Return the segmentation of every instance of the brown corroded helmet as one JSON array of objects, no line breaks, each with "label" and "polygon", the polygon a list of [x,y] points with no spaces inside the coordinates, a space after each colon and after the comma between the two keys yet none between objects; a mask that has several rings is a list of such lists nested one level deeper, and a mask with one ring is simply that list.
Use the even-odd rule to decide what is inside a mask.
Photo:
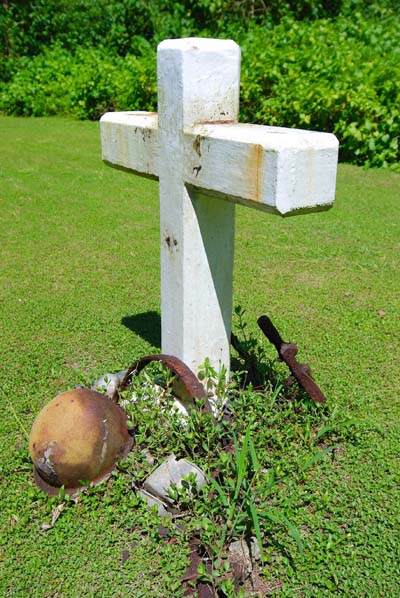
[{"label": "brown corroded helmet", "polygon": [[128,433],[125,413],[121,407],[99,392],[87,389],[76,389],[58,395],[42,409],[33,424],[30,436],[29,451],[34,464],[35,481],[40,488],[49,494],[57,494],[60,487],[64,485],[66,493],[73,494],[90,483],[96,484],[106,477],[115,466],[116,461],[128,453],[132,444],[132,440]]}]

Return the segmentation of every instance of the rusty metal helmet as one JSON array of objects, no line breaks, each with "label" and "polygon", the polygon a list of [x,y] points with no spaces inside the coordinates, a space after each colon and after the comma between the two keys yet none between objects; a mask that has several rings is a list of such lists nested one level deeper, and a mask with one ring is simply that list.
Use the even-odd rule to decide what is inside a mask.
[{"label": "rusty metal helmet", "polygon": [[132,444],[132,439],[128,433],[125,413],[121,407],[99,392],[87,389],[76,389],[58,395],[44,407],[33,423],[29,443],[29,451],[34,464],[34,474],[37,485],[47,493],[53,495],[58,493],[60,487],[64,485],[66,493],[73,494],[90,484],[97,484],[113,470],[117,461],[128,453]]}]

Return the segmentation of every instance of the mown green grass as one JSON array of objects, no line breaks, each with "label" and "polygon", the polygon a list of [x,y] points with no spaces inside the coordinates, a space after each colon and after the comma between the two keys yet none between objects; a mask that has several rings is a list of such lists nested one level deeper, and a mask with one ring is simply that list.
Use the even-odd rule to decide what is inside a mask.
[{"label": "mown green grass", "polygon": [[[39,409],[58,392],[92,380],[101,373],[120,370],[139,356],[159,349],[159,244],[157,184],[101,165],[98,124],[59,119],[0,119],[0,272],[1,434],[0,457],[0,596],[48,596],[180,596],[179,578],[187,565],[187,548],[183,542],[168,544],[157,537],[157,518],[138,503],[121,476],[83,497],[77,505],[68,504],[53,529],[42,533],[40,524],[49,522],[57,501],[44,497],[33,485],[25,435]],[[310,364],[316,379],[329,398],[329,411],[361,421],[350,435],[341,434],[335,450],[308,470],[300,483],[284,484],[275,498],[289,513],[301,532],[305,548],[301,557],[290,538],[278,533],[269,542],[265,575],[273,596],[399,596],[399,506],[400,502],[398,364],[399,283],[398,279],[400,175],[340,165],[335,208],[329,212],[284,220],[241,207],[237,208],[234,303],[244,306],[249,329],[260,338],[255,321],[261,313],[269,314],[285,338],[300,345],[300,359]],[[276,430],[282,444],[282,460],[296,461],[296,444],[285,447],[283,429]],[[122,550],[129,550],[130,558],[121,566]],[[305,458],[299,443],[299,460]],[[299,422],[299,434],[305,433]]]}]

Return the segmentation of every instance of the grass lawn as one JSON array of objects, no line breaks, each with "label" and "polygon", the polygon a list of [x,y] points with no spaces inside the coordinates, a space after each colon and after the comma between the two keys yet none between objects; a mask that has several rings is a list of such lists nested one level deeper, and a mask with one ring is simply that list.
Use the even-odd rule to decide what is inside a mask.
[{"label": "grass lawn", "polygon": [[[157,183],[104,167],[101,161],[98,124],[53,118],[23,119],[0,117],[0,398],[2,406],[0,457],[0,597],[162,597],[183,595],[179,579],[188,565],[186,542],[167,543],[158,537],[159,518],[142,505],[130,490],[130,477],[121,473],[81,498],[77,504],[67,503],[54,527],[44,533],[41,525],[50,521],[58,499],[48,499],[33,484],[26,436],[37,412],[59,391],[90,382],[103,372],[123,370],[137,357],[159,350],[159,240]],[[265,536],[264,594],[289,597],[351,596],[391,597],[400,596],[400,474],[399,329],[400,175],[382,170],[369,170],[340,165],[335,206],[330,212],[285,219],[237,206],[234,290],[234,304],[244,307],[249,330],[259,339],[256,317],[267,312],[287,340],[298,343],[300,360],[309,364],[328,399],[327,410],[285,420],[270,407],[257,405],[257,449],[260,460],[283,473],[271,502],[288,515],[301,534],[304,547],[302,555],[287,530],[272,528]],[[302,474],[302,463],[325,448],[332,448]],[[334,422],[335,431],[321,443],[325,422]],[[122,551],[129,551],[129,559],[122,565]],[[265,345],[271,357],[275,351]],[[347,427],[342,423],[357,420]]]}]

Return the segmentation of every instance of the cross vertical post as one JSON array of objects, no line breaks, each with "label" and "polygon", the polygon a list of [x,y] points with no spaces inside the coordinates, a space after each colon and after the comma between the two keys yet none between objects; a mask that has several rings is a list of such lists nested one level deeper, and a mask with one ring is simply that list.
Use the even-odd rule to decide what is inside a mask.
[{"label": "cross vertical post", "polygon": [[[187,39],[162,41],[158,49],[159,140],[160,154],[158,175],[160,183],[161,275],[162,352],[180,357],[197,375],[198,368],[207,356],[216,370],[223,363],[229,372],[230,329],[231,325],[235,205],[227,201],[216,201],[185,185],[185,152],[184,133],[200,122],[236,122],[238,117],[240,64],[240,49],[235,43],[217,40]],[[192,168],[196,176],[196,165]],[[200,145],[196,150],[201,154]],[[201,166],[199,154],[199,171]]]}]

